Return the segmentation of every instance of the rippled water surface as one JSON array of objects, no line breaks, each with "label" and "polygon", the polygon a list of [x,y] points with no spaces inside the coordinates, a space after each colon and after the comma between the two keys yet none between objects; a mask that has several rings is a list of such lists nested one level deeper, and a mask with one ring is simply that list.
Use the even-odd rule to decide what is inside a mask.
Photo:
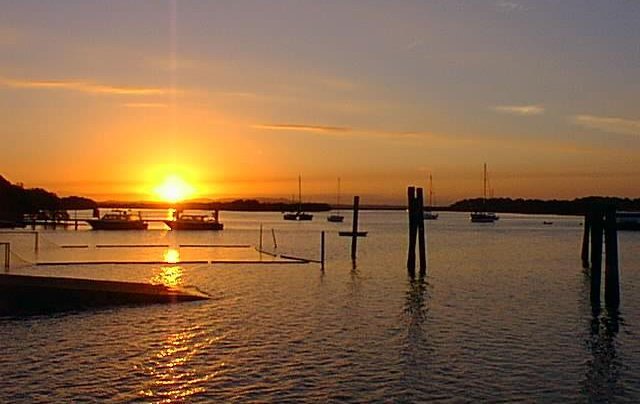
[{"label": "rippled water surface", "polygon": [[[588,280],[580,265],[581,219],[574,218],[504,215],[496,225],[471,224],[464,214],[443,213],[436,222],[427,222],[429,265],[426,281],[408,279],[406,271],[407,224],[405,212],[362,212],[360,226],[370,234],[360,241],[356,266],[349,259],[349,240],[336,235],[350,224],[330,224],[321,213],[310,223],[283,222],[278,214],[222,213],[225,231],[171,233],[158,226],[146,232],[94,232],[86,230],[43,230],[37,256],[28,237],[2,234],[0,238],[12,237],[12,272],[109,279],[157,281],[180,285],[195,285],[214,296],[208,301],[169,305],[129,306],[0,318],[0,399],[4,402],[66,402],[77,400],[160,402],[165,401],[317,402],[426,401],[640,401],[640,233],[619,233],[622,286],[622,303],[619,316],[604,311],[594,317],[589,303]],[[166,259],[167,250],[175,250],[181,260],[261,259],[252,248],[181,248],[180,244],[259,244],[258,225],[263,223],[265,249],[273,250],[272,227],[281,253],[318,258],[320,231],[327,230],[327,265],[323,273],[318,265],[242,264],[186,264],[31,266],[27,262],[104,260],[155,261]],[[158,244],[149,248],[95,248],[99,244]],[[84,248],[62,249],[62,245],[88,245]]]}]

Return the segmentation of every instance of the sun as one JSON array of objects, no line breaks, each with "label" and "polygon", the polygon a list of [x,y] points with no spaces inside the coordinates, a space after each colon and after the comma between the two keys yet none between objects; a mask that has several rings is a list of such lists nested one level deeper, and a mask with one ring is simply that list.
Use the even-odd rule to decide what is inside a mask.
[{"label": "sun", "polygon": [[154,189],[154,192],[158,198],[164,201],[172,203],[179,202],[191,197],[195,194],[195,190],[193,186],[188,183],[180,177],[176,175],[170,175],[165,178],[163,182]]}]

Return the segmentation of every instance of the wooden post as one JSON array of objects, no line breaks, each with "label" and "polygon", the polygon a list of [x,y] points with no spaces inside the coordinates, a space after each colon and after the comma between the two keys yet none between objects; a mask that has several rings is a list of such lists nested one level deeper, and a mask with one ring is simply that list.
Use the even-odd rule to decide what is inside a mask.
[{"label": "wooden post", "polygon": [[36,230],[34,233],[35,238],[34,245],[34,251],[37,252],[38,252],[39,248],[39,234]]},{"label": "wooden post", "polygon": [[3,243],[0,244],[4,245],[4,267],[6,272],[8,272],[10,268],[10,243],[6,242]]},{"label": "wooden post", "polygon": [[325,231],[322,231],[321,234],[321,248],[320,255],[321,255],[320,259],[321,263],[321,267],[322,271],[324,271],[325,263]]},{"label": "wooden post", "polygon": [[590,265],[589,264],[589,235],[591,228],[591,224],[592,212],[590,211],[586,211],[584,219],[584,226],[581,257],[582,261],[582,265],[584,269],[588,269]]},{"label": "wooden post", "polygon": [[619,270],[618,259],[618,240],[617,233],[616,212],[615,208],[609,208],[605,214],[605,260],[605,305],[613,310],[619,308],[620,298]]},{"label": "wooden post", "polygon": [[259,231],[259,249],[260,253],[262,253],[263,247],[263,226],[264,225],[260,224]]},{"label": "wooden post", "polygon": [[417,227],[415,219],[415,187],[410,186],[407,191],[408,201],[409,236],[408,252],[407,263],[407,267],[408,271],[411,276],[415,276],[415,255],[416,239]]},{"label": "wooden post", "polygon": [[602,263],[603,224],[603,214],[602,209],[596,207],[593,211],[591,230],[591,285],[590,298],[592,306],[596,307],[600,306],[601,275]]},{"label": "wooden post", "polygon": [[359,196],[354,196],[353,205],[352,235],[351,252],[351,256],[352,260],[355,260],[357,255],[357,242],[358,234],[357,236],[358,229],[358,225],[359,203]]},{"label": "wooden post", "polygon": [[427,264],[426,263],[426,245],[425,240],[424,217],[424,205],[423,188],[416,188],[416,197],[414,215],[415,213],[415,220],[417,227],[418,238],[419,256],[419,264],[420,276],[425,276]]},{"label": "wooden post", "polygon": [[219,221],[219,210],[215,209],[217,210],[214,210],[214,219],[217,224]]},{"label": "wooden post", "polygon": [[277,248],[277,243],[275,231],[272,227],[271,232],[274,246],[274,250],[278,249]]}]

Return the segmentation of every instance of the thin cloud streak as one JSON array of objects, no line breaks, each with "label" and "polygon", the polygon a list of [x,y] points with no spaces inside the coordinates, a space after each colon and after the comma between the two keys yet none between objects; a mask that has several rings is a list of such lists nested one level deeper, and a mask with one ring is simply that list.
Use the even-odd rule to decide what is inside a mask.
[{"label": "thin cloud streak", "polygon": [[627,135],[640,136],[640,120],[632,120],[620,118],[608,117],[602,117],[590,115],[578,115],[571,118],[573,124],[590,129],[594,129],[606,132]]},{"label": "thin cloud streak", "polygon": [[0,84],[10,88],[29,89],[60,90],[83,92],[84,93],[102,95],[129,95],[133,96],[164,95],[174,92],[168,88],[152,87],[116,86],[79,80],[44,80],[22,79],[15,79],[0,77]]},{"label": "thin cloud streak", "polygon": [[124,107],[129,108],[168,108],[169,106],[168,104],[162,103],[126,103],[121,105]]},{"label": "thin cloud streak", "polygon": [[294,124],[261,124],[253,125],[254,128],[268,130],[282,130],[295,131],[318,132],[337,132],[341,133],[348,132],[352,132],[353,128],[346,127],[324,126],[316,125]]},{"label": "thin cloud streak", "polygon": [[516,115],[527,116],[540,115],[545,112],[545,108],[539,105],[504,105],[500,106],[495,106],[490,108],[496,112]]}]

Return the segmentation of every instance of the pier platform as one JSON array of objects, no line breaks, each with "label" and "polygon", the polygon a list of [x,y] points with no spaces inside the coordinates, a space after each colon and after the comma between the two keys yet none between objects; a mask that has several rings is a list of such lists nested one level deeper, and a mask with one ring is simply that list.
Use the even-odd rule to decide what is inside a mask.
[{"label": "pier platform", "polygon": [[0,313],[7,314],[36,310],[52,310],[111,305],[163,303],[173,303],[187,301],[206,300],[212,298],[207,294],[198,290],[190,290],[157,284],[58,277],[8,274],[0,274]]}]

